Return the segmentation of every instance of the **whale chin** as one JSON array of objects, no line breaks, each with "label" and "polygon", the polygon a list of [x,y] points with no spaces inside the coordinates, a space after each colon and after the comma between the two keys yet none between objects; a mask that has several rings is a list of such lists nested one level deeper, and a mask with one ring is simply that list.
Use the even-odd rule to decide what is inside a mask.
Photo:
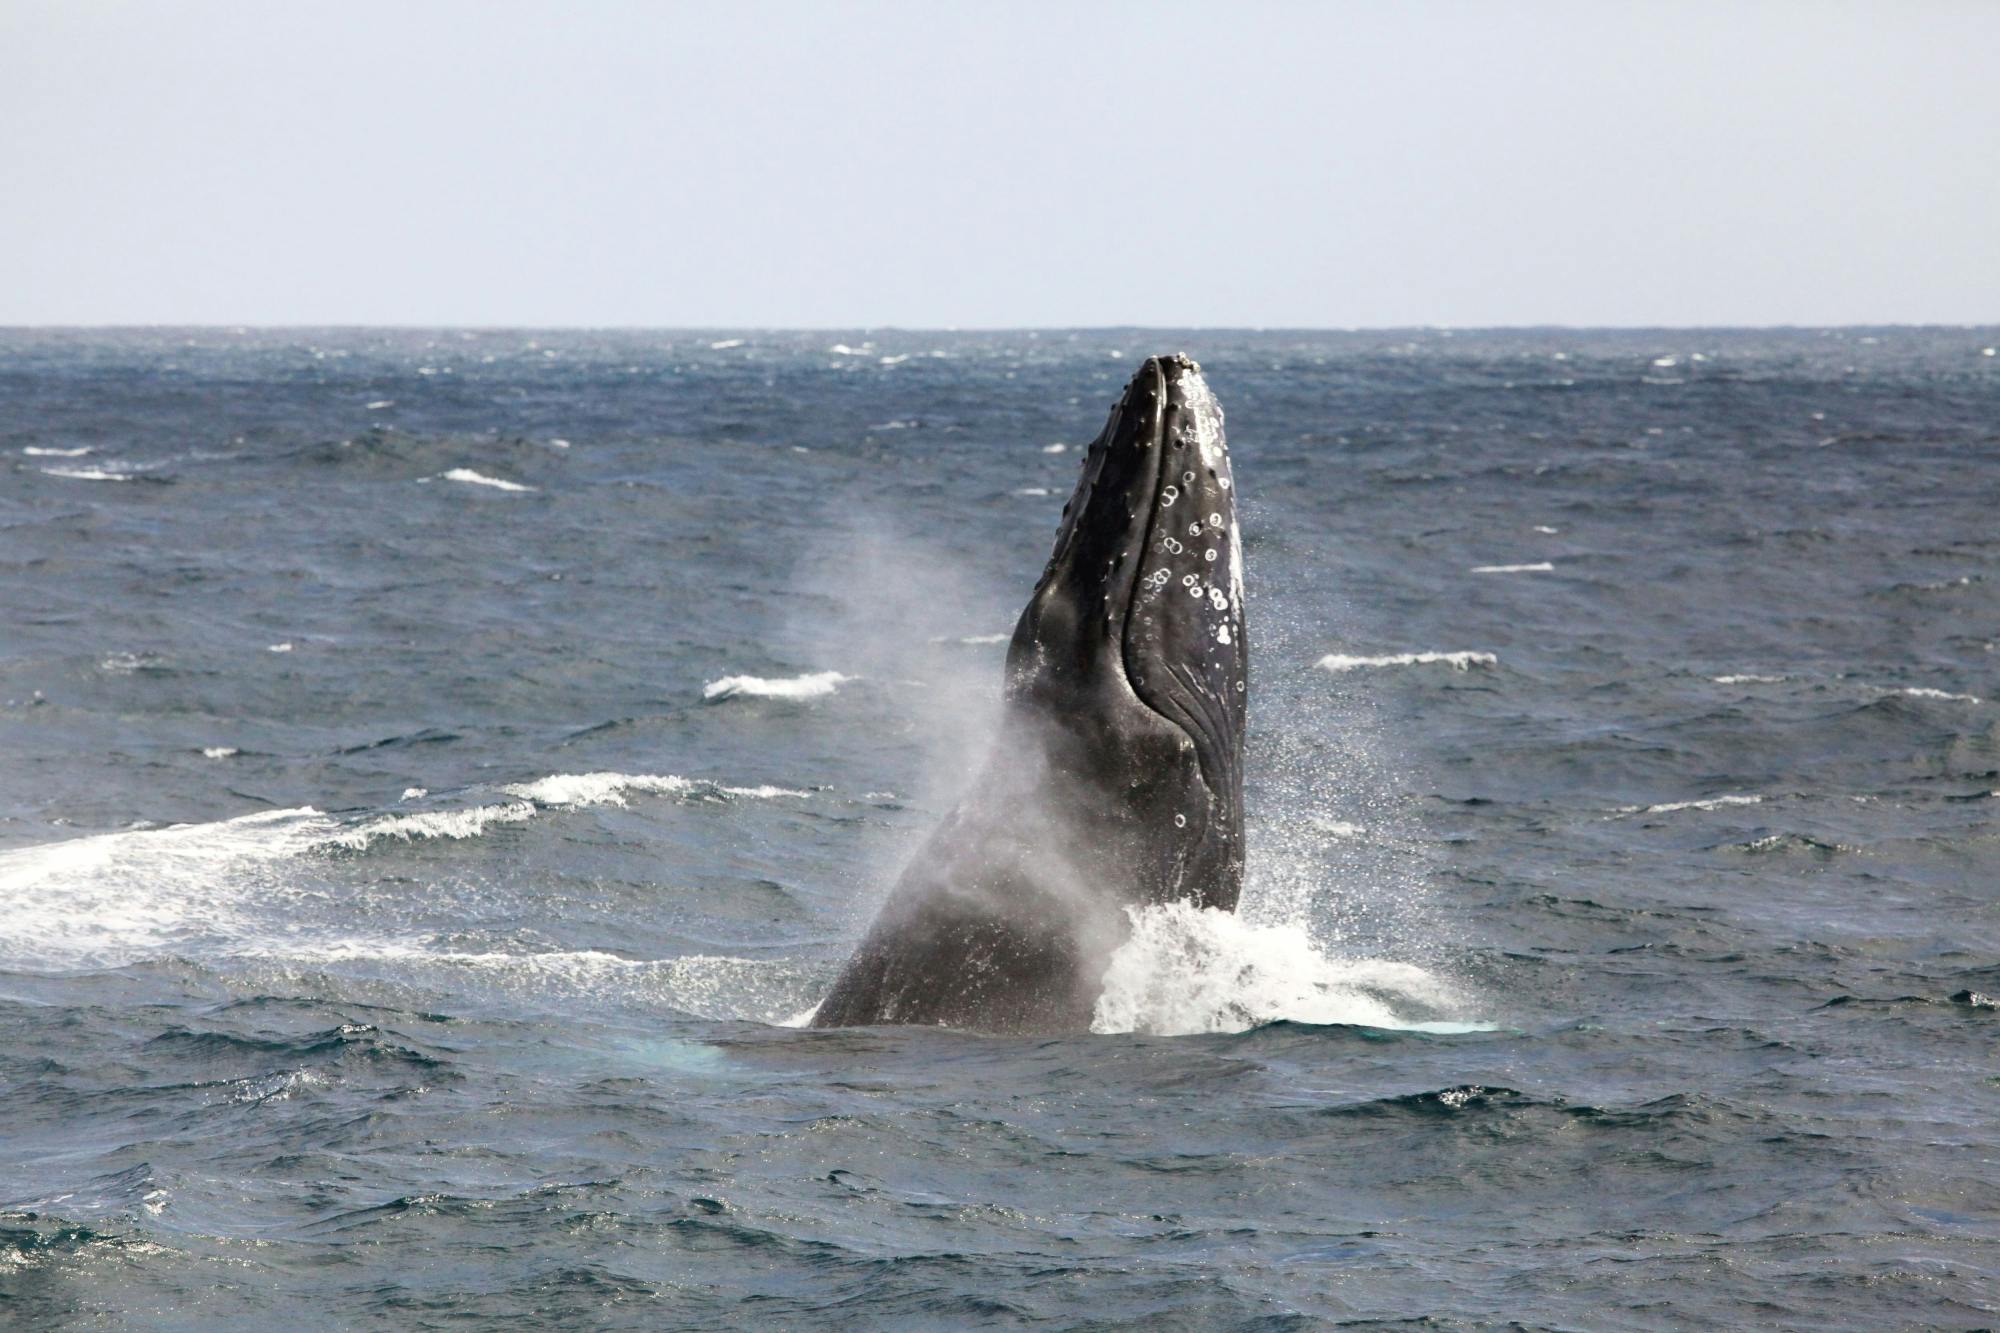
[{"label": "whale chin", "polygon": [[813,1020],[816,1027],[916,1022],[1004,1031],[1063,1031],[1087,1028],[1109,958],[1129,931],[1129,909],[1172,901],[1233,910],[1242,882],[1242,745],[1248,689],[1241,546],[1222,412],[1192,359],[1165,355],[1143,363],[1088,450],[1047,566],[1022,614],[1008,651],[1002,724],[981,776],[914,858]]}]

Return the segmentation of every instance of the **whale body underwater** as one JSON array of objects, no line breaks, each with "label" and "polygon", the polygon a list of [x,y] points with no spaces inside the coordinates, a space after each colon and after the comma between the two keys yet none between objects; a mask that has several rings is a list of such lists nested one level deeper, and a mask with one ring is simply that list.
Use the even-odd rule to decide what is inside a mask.
[{"label": "whale body underwater", "polygon": [[1062,1032],[1088,1029],[1111,956],[1130,934],[1130,909],[1177,902],[1234,911],[1243,879],[1242,756],[1248,688],[1242,553],[1222,411],[1192,359],[1152,357],[1138,370],[1087,452],[1049,562],[1018,622],[1008,650],[1001,717],[993,748],[965,796],[923,843],[811,1020],[816,1027],[919,1023],[998,1032]]}]

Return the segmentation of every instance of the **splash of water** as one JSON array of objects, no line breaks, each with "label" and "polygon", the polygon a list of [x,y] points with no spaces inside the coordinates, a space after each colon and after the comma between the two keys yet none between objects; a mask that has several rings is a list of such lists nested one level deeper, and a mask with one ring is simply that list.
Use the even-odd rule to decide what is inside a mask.
[{"label": "splash of water", "polygon": [[1298,923],[1261,924],[1227,912],[1174,902],[1131,911],[1132,937],[1114,954],[1092,1021],[1092,1032],[1170,1035],[1235,1032],[1277,1021],[1431,1031],[1467,1031],[1484,1027],[1445,1019],[1460,1007],[1461,1000],[1447,981],[1416,965],[1383,960],[1339,958],[1325,953]]}]

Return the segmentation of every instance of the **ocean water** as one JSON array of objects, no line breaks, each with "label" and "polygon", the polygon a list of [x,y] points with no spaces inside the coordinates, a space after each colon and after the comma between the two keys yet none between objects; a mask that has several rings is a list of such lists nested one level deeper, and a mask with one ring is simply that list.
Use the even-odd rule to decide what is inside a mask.
[{"label": "ocean water", "polygon": [[[1960,1328],[2000,1324],[2000,335],[1998,330],[1772,332],[1034,333],[0,332],[0,1323],[25,1328],[507,1327]],[[931,1030],[801,1030],[904,858],[966,780],[991,722],[1006,634],[1044,560],[1083,445],[1144,354],[1193,353],[1227,409],[1246,537],[1252,644],[1248,891],[1240,918],[1163,910],[1135,922],[1089,1034],[1031,1041]]]}]

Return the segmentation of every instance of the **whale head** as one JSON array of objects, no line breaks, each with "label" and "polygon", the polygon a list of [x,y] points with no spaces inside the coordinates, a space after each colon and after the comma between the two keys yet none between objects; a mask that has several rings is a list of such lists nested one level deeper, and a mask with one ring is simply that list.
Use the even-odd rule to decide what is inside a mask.
[{"label": "whale head", "polygon": [[1017,625],[1008,654],[1007,695],[1010,711],[1037,719],[1049,762],[1082,799],[1121,815],[1133,838],[1110,840],[1111,856],[1152,862],[1138,871],[1149,898],[1234,908],[1242,877],[1242,745],[1248,685],[1241,540],[1221,409],[1194,362],[1182,355],[1150,358],[1134,376],[1084,457],[1081,478],[1064,514],[1050,561]]}]

